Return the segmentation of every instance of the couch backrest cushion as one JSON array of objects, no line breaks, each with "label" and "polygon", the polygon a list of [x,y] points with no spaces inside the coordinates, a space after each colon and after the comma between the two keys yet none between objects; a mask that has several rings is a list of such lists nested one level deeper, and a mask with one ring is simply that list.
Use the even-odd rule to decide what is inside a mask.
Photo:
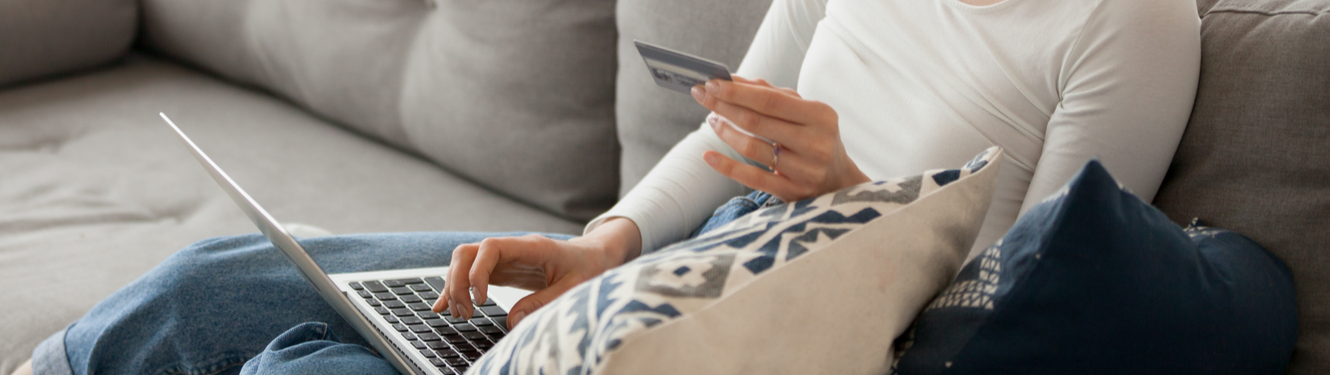
[{"label": "couch backrest cushion", "polygon": [[635,39],[660,45],[725,63],[733,71],[737,69],[770,5],[771,0],[732,0],[722,1],[688,0],[654,1],[650,0],[620,0],[617,12],[619,38],[618,49],[619,59],[616,110],[619,140],[622,147],[620,195],[635,186],[667,151],[703,122],[708,111],[695,103],[690,96],[658,87],[651,78],[641,57],[631,43]]},{"label": "couch backrest cushion", "polygon": [[136,0],[0,0],[0,62],[0,86],[89,68],[108,63],[124,55],[133,41],[137,29],[138,5]]},{"label": "couch backrest cushion", "polygon": [[618,183],[618,146],[614,139],[613,99],[615,57],[614,0],[520,0],[454,1],[429,0],[231,1],[144,0],[144,44],[146,48],[229,79],[268,90],[338,124],[423,155],[452,172],[517,199],[574,219],[589,219],[613,204]]},{"label": "couch backrest cushion", "polygon": [[1201,5],[1203,43],[1201,76],[1193,114],[1168,174],[1154,202],[1176,222],[1184,223],[1196,216],[1214,226],[1242,232],[1284,260],[1293,270],[1298,301],[1300,333],[1290,374],[1330,374],[1330,41],[1330,0],[1202,0]]}]

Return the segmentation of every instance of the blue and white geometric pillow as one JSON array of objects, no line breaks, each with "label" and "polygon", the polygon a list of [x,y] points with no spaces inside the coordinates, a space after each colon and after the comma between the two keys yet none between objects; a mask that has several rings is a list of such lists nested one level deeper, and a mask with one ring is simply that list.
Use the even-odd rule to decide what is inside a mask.
[{"label": "blue and white geometric pillow", "polygon": [[1239,233],[1194,225],[1184,231],[1164,214],[1123,188],[1098,161],[1091,161],[1058,192],[1026,212],[1001,240],[964,266],[954,282],[921,312],[910,331],[900,339],[893,373],[903,375],[948,374],[1283,374],[1293,353],[1298,321],[1292,274],[1282,261]]},{"label": "blue and white geometric pillow", "polygon": [[867,183],[806,200],[761,209],[691,240],[681,242],[623,265],[579,285],[532,314],[471,367],[470,373],[490,374],[813,373],[884,373],[890,368],[892,343],[934,294],[941,290],[959,267],[976,236],[990,203],[1003,150],[996,147],[984,151],[962,169],[930,171],[919,176]]}]

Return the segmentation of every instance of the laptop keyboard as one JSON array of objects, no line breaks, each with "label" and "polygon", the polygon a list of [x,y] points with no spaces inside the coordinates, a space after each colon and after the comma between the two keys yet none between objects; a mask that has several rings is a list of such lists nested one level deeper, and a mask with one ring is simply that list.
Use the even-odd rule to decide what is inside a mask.
[{"label": "laptop keyboard", "polygon": [[507,334],[507,312],[490,300],[475,309],[472,319],[453,318],[448,311],[438,314],[432,312],[431,308],[437,300],[445,284],[441,277],[416,278],[354,282],[348,284],[416,349],[444,374],[461,374],[487,350],[493,347],[496,342]]}]

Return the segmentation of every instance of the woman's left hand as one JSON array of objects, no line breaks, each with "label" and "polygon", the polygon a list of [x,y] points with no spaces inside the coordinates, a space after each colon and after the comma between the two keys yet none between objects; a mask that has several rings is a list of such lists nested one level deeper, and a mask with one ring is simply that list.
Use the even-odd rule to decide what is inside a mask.
[{"label": "woman's left hand", "polygon": [[[732,159],[713,151],[707,151],[702,157],[716,171],[751,188],[767,192],[787,202],[805,199],[870,181],[848,156],[840,137],[836,112],[824,103],[804,99],[792,89],[774,87],[762,79],[750,80],[735,76],[733,81],[713,80],[692,89],[692,96],[703,106],[713,111],[707,121],[718,136],[741,155],[770,167],[771,172]],[[743,133],[724,123],[725,119],[746,131],[770,140],[773,144]]]}]

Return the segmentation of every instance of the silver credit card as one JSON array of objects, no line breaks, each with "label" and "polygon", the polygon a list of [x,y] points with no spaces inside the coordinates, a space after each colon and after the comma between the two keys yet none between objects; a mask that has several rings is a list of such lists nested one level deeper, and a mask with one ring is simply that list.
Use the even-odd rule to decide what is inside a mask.
[{"label": "silver credit card", "polygon": [[693,86],[703,84],[712,79],[732,80],[729,70],[724,64],[640,41],[633,40],[639,52],[644,59],[649,71],[657,85],[676,91],[688,94]]}]

